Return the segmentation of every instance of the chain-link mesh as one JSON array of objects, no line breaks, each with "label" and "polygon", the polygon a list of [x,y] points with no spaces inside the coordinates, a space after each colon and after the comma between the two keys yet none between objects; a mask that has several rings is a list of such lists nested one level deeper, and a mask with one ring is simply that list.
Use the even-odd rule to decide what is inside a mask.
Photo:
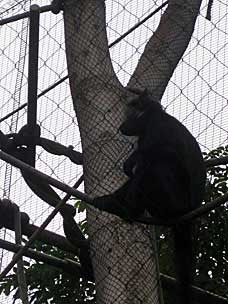
[{"label": "chain-link mesh", "polygon": [[[16,80],[18,74],[23,73],[23,79],[20,90],[20,104],[27,102],[28,48],[28,40],[22,40],[22,26],[25,21],[21,20],[16,22],[7,24],[1,27],[0,31],[1,37],[1,74],[0,78],[1,92],[1,118],[14,110],[15,104]],[[75,149],[80,151],[80,138],[78,133],[77,124],[73,109],[69,88],[68,81],[65,81],[47,94],[39,98],[38,103],[38,122],[41,126],[42,130],[42,136],[59,142],[67,146],[73,145]],[[61,15],[55,16],[49,12],[41,15],[40,25],[39,66],[39,82],[38,86],[39,94],[67,74],[65,59],[64,42],[63,23]],[[26,185],[18,170],[14,169],[10,182],[10,198],[19,206],[21,211],[25,211],[29,214],[31,222],[39,226],[46,218],[53,208],[39,200]],[[71,185],[78,179],[82,172],[81,166],[73,166],[69,159],[62,157],[55,157],[38,147],[36,167]],[[23,1],[16,3],[16,6],[1,15],[5,18],[28,11],[29,6]],[[62,220],[60,216],[56,216],[47,229],[62,232]],[[19,70],[20,52],[20,44],[27,44],[27,50],[24,56],[26,60],[24,70]],[[17,123],[17,132],[27,121],[26,108],[20,111]],[[3,268],[11,261],[12,254],[2,249],[1,254],[1,264]],[[11,124],[12,116],[1,122],[1,130],[5,133],[11,133]],[[1,161],[1,198],[5,190],[4,187],[4,179],[6,168],[6,164]],[[5,231],[1,230],[1,238],[14,242],[14,234],[9,230]],[[6,299],[3,295],[0,303],[12,303],[12,298]],[[38,5],[46,5],[48,1],[37,1]]]},{"label": "chain-link mesh", "polygon": [[[83,11],[76,11],[74,23],[69,24],[64,35],[64,23],[62,14],[55,15],[50,12],[40,14],[39,76],[38,89],[40,93],[70,73],[80,78],[76,85],[71,83],[75,106],[77,110],[86,162],[84,168],[86,191],[94,195],[109,193],[118,187],[125,179],[122,172],[122,164],[132,146],[117,133],[117,127],[124,118],[125,105],[123,101],[124,97],[122,86],[132,81],[134,85],[157,86],[154,76],[152,85],[150,76],[146,79],[130,80],[147,43],[156,30],[165,7],[110,48],[111,60],[120,85],[110,68],[106,51],[102,44],[97,46],[96,38],[105,44],[102,20],[97,25],[97,14],[101,12],[92,4],[84,20]],[[226,58],[228,37],[228,7],[225,1],[214,0],[211,23],[206,19],[207,1],[203,1],[192,38],[166,89],[162,102],[168,112],[183,122],[198,140],[203,151],[207,152],[227,143],[228,120],[227,91],[228,82]],[[153,236],[151,230],[140,225],[128,225],[110,217],[98,214],[93,211],[89,213],[90,234],[96,278],[99,303],[121,303],[126,301],[136,303],[159,303],[157,286],[158,279]],[[21,20],[3,25],[0,29],[1,38],[0,45],[0,91],[1,95],[0,118],[14,110],[16,101],[18,106],[27,101],[27,84],[28,42],[24,33],[29,24]],[[66,145],[73,145],[76,150],[81,151],[81,142],[68,80],[66,80],[38,99],[38,122],[41,127],[42,136]],[[106,26],[109,45],[161,5],[165,1],[119,0],[106,0]],[[52,210],[34,195],[25,184],[18,171],[14,169],[10,179],[10,198],[20,206],[20,210],[28,213],[35,224],[40,225]],[[82,173],[82,167],[74,165],[66,158],[54,156],[38,147],[36,168],[72,186]],[[1,5],[0,17],[4,18],[27,11],[29,1],[3,1]],[[68,60],[72,65],[67,69],[65,46],[65,34],[69,42],[75,41],[76,49],[74,54],[67,52]],[[26,107],[19,112],[18,118],[14,113],[14,126],[16,120],[17,132],[26,122]],[[62,219],[58,215],[47,228],[62,233]],[[12,133],[12,116],[1,122],[0,129],[5,133]],[[5,192],[6,164],[1,161],[1,197]],[[12,256],[8,251],[1,250],[1,266],[8,264]],[[14,237],[10,230],[1,231],[1,237],[14,242]],[[93,57],[82,53],[82,47],[86,53],[85,38],[92,47]],[[75,34],[75,28],[80,27],[80,21],[87,22],[84,33]],[[100,26],[100,36],[94,36],[91,27]],[[15,97],[18,92],[18,74],[21,78],[19,102]],[[74,71],[73,60],[84,60],[83,64],[78,64]],[[43,5],[50,4],[43,0],[37,0],[36,4]],[[150,73],[159,73],[160,66]],[[166,49],[168,55],[176,49]],[[25,67],[20,63],[25,57]],[[173,25],[179,24],[176,18]],[[0,301],[8,303],[3,297]],[[95,70],[96,79],[92,76]]]}]

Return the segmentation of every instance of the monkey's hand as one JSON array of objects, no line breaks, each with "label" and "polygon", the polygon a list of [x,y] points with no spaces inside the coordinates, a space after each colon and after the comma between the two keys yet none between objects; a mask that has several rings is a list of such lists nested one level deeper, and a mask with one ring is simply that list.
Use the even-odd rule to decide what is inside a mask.
[{"label": "monkey's hand", "polygon": [[120,217],[125,220],[129,222],[131,222],[131,218],[127,209],[118,199],[114,194],[110,194],[112,195],[107,195],[100,197],[95,197],[93,201],[94,202],[89,203],[96,208],[97,208],[102,211],[106,211],[107,212]]},{"label": "monkey's hand", "polygon": [[135,175],[135,171],[138,163],[138,154],[135,150],[135,152],[133,152],[125,162],[124,161],[123,168],[124,172],[127,176],[131,178]]}]

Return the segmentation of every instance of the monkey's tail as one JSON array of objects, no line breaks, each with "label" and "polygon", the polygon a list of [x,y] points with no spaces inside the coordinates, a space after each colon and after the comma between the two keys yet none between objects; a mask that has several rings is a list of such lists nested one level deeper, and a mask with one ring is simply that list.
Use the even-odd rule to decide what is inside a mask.
[{"label": "monkey's tail", "polygon": [[186,223],[182,224],[179,224],[174,227],[174,248],[176,269],[178,285],[177,292],[178,300],[178,304],[191,304],[192,302],[191,287],[192,283],[193,269],[193,250],[192,231],[192,227],[191,223]]}]

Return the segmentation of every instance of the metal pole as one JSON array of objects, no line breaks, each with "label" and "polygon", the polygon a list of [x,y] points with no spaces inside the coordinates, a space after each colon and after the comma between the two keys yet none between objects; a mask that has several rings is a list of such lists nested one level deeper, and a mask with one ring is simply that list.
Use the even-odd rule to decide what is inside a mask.
[{"label": "metal pole", "polygon": [[[70,274],[77,275],[81,273],[81,269],[80,265],[72,260],[66,259],[61,259],[32,249],[28,249],[24,255],[37,261],[41,261],[51,266],[56,267]],[[195,286],[192,286],[193,293],[196,300],[201,299],[203,303],[212,304],[227,304],[228,302],[226,298],[217,295]],[[163,285],[164,283],[164,288],[169,289],[175,289],[177,284],[176,279],[169,276],[161,273],[161,278]],[[19,251],[23,246],[16,245],[7,241],[0,239],[0,247],[9,251],[15,252],[15,253]]]},{"label": "metal pole", "polygon": [[[18,260],[17,265],[17,275],[19,290],[20,298],[23,304],[29,304],[28,293],[28,292],[25,273],[24,270],[23,256],[22,258]],[[22,235],[21,224],[21,214],[19,209],[17,205],[14,205],[14,221],[15,237],[15,241],[16,245],[21,246]]]},{"label": "metal pole", "polygon": [[[37,238],[42,231],[46,228],[51,221],[63,206],[70,198],[71,196],[71,194],[66,194],[64,198],[61,200],[59,202],[56,206],[55,208],[41,225],[32,235],[24,246],[25,247],[21,247],[19,251],[16,253],[11,261],[2,272],[0,275],[0,281],[4,280],[3,279],[14,266],[18,261],[25,253],[32,244]],[[77,188],[81,181],[81,179],[80,179],[75,183],[74,188]]]},{"label": "metal pole", "polygon": [[[169,3],[166,1],[159,7],[154,11],[147,16],[126,32],[120,37],[118,38],[109,45],[109,49],[115,45],[125,38],[125,37],[131,33],[141,25],[144,23],[158,12],[165,6]],[[38,95],[38,98],[45,94],[50,90],[56,87],[56,86],[64,81],[69,78],[69,74],[42,92]],[[25,17],[29,17],[30,16],[30,12],[25,13],[20,15],[8,18],[11,20],[4,23],[1,23],[5,20],[0,20],[0,25],[9,22],[15,21]],[[0,122],[4,121],[5,120],[12,115],[16,113],[28,105],[25,103],[22,105],[17,109],[8,114],[2,118],[1,117]],[[40,9],[40,13],[49,11],[53,9],[53,5],[48,5],[50,6],[42,7]]]},{"label": "metal pole", "polygon": [[[28,79],[28,103],[27,122],[29,135],[34,136],[35,134],[37,118],[37,92],[38,70],[38,63],[39,41],[39,30],[40,8],[38,5],[32,5],[30,8],[30,16],[29,39],[29,56]],[[31,141],[30,145],[28,148],[30,156],[30,164],[35,167],[35,151],[36,151],[34,142]]]},{"label": "metal pole", "polygon": [[[62,83],[67,79],[68,79],[68,75],[64,77],[52,85],[45,89],[40,93],[39,93],[37,97],[38,99],[56,87]],[[0,123],[2,122],[11,116],[18,112],[24,108],[28,105],[27,101],[26,103],[24,103],[19,107],[15,110],[9,113],[0,119]]]},{"label": "metal pole", "polygon": [[157,13],[163,8],[167,5],[168,5],[169,1],[166,1],[162,4],[156,9],[143,19],[132,27],[126,32],[118,38],[113,42],[109,44],[109,48],[113,47],[114,45],[118,43],[127,36],[148,20]]},{"label": "metal pole", "polygon": [[[25,172],[30,174],[37,178],[37,180],[41,179],[42,180],[64,192],[70,194],[75,197],[84,201],[89,204],[93,205],[93,198],[88,195],[77,190],[39,171],[35,169],[27,164],[8,154],[0,150],[0,159],[1,159],[20,169],[25,171]],[[150,217],[147,218],[145,217],[134,219],[135,221],[140,222],[146,224],[161,225],[170,226],[181,222],[188,221],[192,220],[214,209],[227,202],[228,198],[228,191],[225,194],[206,204],[177,219],[173,220],[166,221],[154,218]]]},{"label": "metal pole", "polygon": [[[24,254],[25,256],[35,260],[40,261],[49,265],[60,268],[67,272],[75,275],[76,274],[81,272],[81,267],[79,266],[81,265],[76,262],[58,258],[32,249],[27,249],[27,250]],[[0,239],[0,248],[16,253],[24,246],[14,244],[4,240]]]},{"label": "metal pole", "polygon": [[[26,12],[13,16],[0,20],[0,26],[13,22],[18,21],[22,19],[30,17],[30,13],[32,12]],[[40,7],[40,13],[48,12],[52,10],[52,5],[45,5],[47,6]]]},{"label": "metal pole", "polygon": [[29,174],[33,175],[37,179],[38,183],[40,179],[55,187],[60,190],[88,203],[93,202],[93,200],[90,196],[75,189],[55,179],[40,171],[35,169],[29,165],[10,155],[0,150],[0,159],[1,159],[22,170]]}]

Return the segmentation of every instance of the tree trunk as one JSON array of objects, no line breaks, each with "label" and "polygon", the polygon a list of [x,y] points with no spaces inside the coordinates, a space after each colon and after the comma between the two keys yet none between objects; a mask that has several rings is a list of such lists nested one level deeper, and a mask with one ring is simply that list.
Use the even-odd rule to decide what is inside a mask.
[{"label": "tree trunk", "polygon": [[[118,133],[118,129],[126,114],[126,90],[119,82],[114,72],[109,53],[106,31],[105,14],[105,0],[64,0],[64,13],[66,50],[71,91],[80,131],[82,143],[85,186],[85,191],[92,196],[99,196],[110,193],[117,189],[126,181],[126,177],[123,173],[122,165],[132,149],[132,143]],[[145,303],[160,303],[159,290],[159,270],[157,264],[154,236],[152,229],[140,224],[129,224],[114,216],[88,208],[87,213],[89,232],[91,243],[91,254],[95,275],[97,295],[97,303]],[[201,1],[171,1],[162,19],[157,31],[149,42],[134,74],[129,82],[129,86],[140,87],[148,87],[155,98],[160,99],[170,78],[190,39]]]}]

